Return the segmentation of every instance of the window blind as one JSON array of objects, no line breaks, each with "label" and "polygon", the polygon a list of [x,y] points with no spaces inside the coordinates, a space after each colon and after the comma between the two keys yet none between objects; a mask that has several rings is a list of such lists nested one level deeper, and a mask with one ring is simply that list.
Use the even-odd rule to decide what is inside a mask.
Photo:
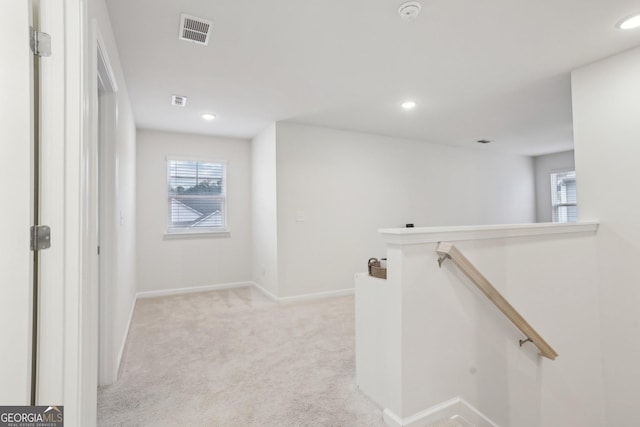
[{"label": "window blind", "polygon": [[169,232],[212,231],[226,230],[226,162],[217,162],[168,159],[168,219],[167,228]]}]

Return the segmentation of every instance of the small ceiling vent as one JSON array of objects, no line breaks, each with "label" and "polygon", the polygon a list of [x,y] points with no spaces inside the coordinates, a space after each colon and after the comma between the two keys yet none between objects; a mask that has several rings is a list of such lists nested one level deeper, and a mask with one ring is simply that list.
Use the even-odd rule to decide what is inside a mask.
[{"label": "small ceiling vent", "polygon": [[179,107],[185,107],[187,102],[187,97],[178,95],[172,95],[171,104],[171,105]]},{"label": "small ceiling vent", "polygon": [[182,14],[181,18],[179,35],[179,39],[203,45],[207,45],[209,41],[212,28],[212,22],[205,19],[195,17],[190,15]]}]

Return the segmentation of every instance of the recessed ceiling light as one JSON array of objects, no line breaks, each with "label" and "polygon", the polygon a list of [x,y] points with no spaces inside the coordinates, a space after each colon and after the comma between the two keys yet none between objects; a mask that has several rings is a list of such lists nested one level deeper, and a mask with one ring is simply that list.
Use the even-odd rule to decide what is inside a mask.
[{"label": "recessed ceiling light", "polygon": [[213,114],[209,113],[204,113],[206,114],[202,114],[202,116],[201,116],[204,120],[211,121],[215,119],[217,117]]},{"label": "recessed ceiling light", "polygon": [[411,110],[415,108],[417,104],[413,101],[406,101],[401,104],[401,107],[406,110]]},{"label": "recessed ceiling light", "polygon": [[633,29],[639,27],[640,27],[640,13],[624,18],[616,24],[616,27],[624,30]]}]

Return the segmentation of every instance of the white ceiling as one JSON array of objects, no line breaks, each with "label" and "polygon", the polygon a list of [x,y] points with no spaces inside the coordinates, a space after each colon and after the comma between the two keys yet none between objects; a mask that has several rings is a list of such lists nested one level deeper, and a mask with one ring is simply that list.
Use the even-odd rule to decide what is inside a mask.
[{"label": "white ceiling", "polygon": [[[495,140],[485,148],[529,155],[572,149],[570,70],[624,50],[640,45],[640,29],[625,32],[614,28],[617,20],[640,10],[639,0],[423,0],[421,16],[411,22],[402,21],[397,12],[402,0],[107,0],[138,128],[251,138],[273,121],[289,121],[478,148],[477,139]],[[213,21],[213,35],[208,47],[177,40],[181,12]],[[186,109],[170,106],[172,93],[189,97]],[[403,111],[398,104],[411,97],[419,106],[411,112]],[[212,122],[204,122],[199,114],[212,111],[219,117]]]}]

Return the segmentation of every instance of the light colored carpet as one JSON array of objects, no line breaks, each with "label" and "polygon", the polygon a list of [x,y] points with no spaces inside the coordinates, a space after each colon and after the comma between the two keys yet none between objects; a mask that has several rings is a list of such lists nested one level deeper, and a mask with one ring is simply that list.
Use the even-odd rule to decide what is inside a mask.
[{"label": "light colored carpet", "polygon": [[380,408],[362,394],[355,386],[354,297],[341,297],[281,305],[271,302],[253,288],[235,289],[140,300],[137,305],[127,345],[120,378],[117,384],[100,388],[98,395],[98,426],[223,426],[237,427],[254,426],[326,426],[373,427],[384,426]]}]

